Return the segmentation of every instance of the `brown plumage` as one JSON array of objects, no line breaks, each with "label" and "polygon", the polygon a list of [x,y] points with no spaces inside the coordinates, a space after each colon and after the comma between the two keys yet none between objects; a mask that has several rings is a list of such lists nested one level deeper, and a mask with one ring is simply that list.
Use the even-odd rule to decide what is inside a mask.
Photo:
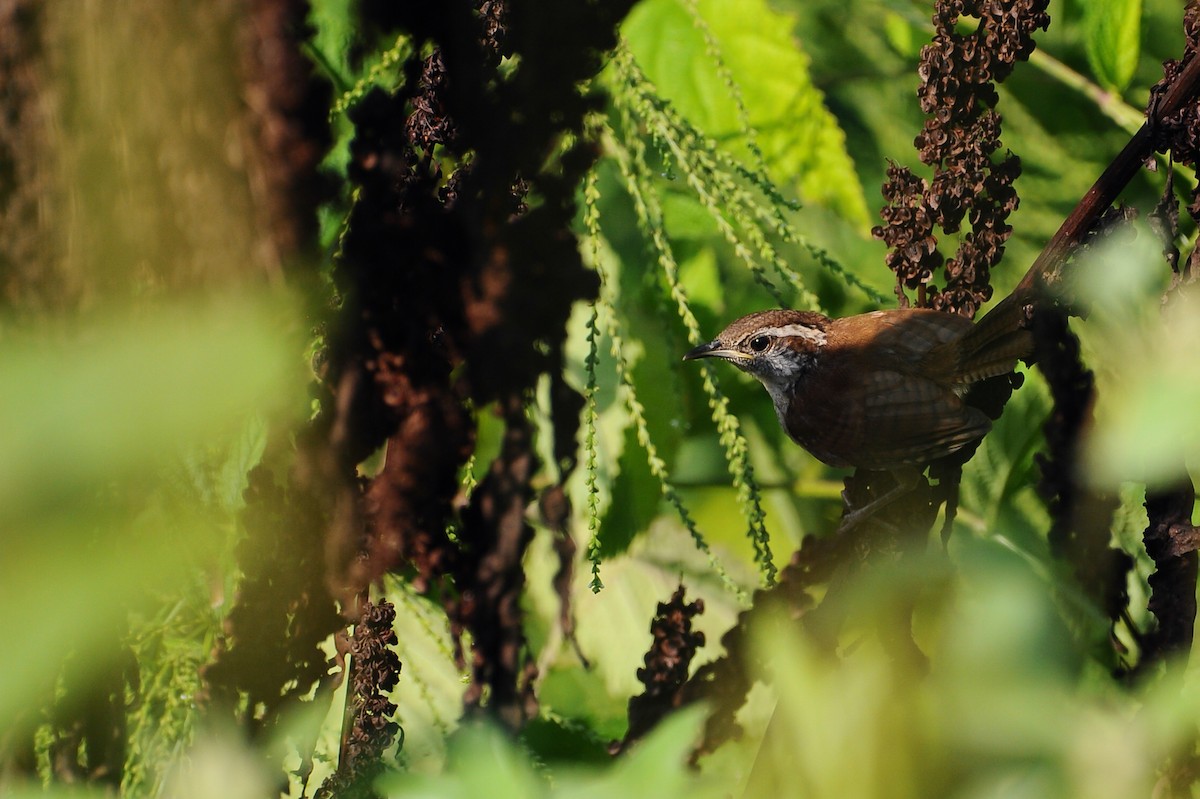
[{"label": "brown plumage", "polygon": [[734,321],[713,341],[693,349],[684,358],[719,357],[760,379],[771,395],[782,426],[793,439],[826,464],[897,472],[953,453],[981,437],[990,429],[990,419],[961,400],[972,383],[1012,371],[1018,358],[1031,354],[1032,337],[999,305],[1000,316],[977,326],[963,317],[925,309],[878,311],[834,320],[814,312],[775,310],[751,314]]}]

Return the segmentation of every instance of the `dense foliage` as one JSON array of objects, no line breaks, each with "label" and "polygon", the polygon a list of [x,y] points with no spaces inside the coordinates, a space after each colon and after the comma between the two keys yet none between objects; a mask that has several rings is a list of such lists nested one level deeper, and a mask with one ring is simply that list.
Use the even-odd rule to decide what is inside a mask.
[{"label": "dense foliage", "polygon": [[[16,0],[0,8],[0,415],[8,421],[0,438],[0,634],[14,644],[0,680],[0,795],[178,796],[806,796],[1190,796],[1200,782],[1200,688],[1188,663],[1196,614],[1197,534],[1189,460],[1200,448],[1194,292],[1200,9],[1161,0],[698,0],[393,3],[371,0],[134,1],[117,17],[96,6]],[[1053,296],[1026,320],[1037,341],[1036,364],[974,396],[997,420],[979,448],[933,468],[912,495],[848,535],[832,536],[845,506],[877,493],[879,476],[828,469],[787,439],[761,386],[728,368],[679,361],[739,314],[780,305],[842,315],[907,302],[971,316],[1011,291],[1036,263]]]}]

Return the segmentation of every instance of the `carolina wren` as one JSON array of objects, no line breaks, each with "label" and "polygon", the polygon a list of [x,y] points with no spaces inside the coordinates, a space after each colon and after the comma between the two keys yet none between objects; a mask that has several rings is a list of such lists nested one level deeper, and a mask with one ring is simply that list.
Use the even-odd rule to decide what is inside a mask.
[{"label": "carolina wren", "polygon": [[834,320],[816,312],[776,310],[754,313],[734,321],[712,341],[690,350],[683,359],[718,357],[759,379],[770,394],[780,423],[790,437],[827,465],[892,472],[897,488],[843,518],[842,529],[853,525],[913,487],[925,463],[955,452],[986,435],[992,423],[982,411],[964,404],[963,397],[974,382],[1013,371],[1017,359],[1032,354],[1032,334],[1021,326],[1011,301],[1004,301],[976,325],[962,316],[925,309],[884,310]]}]

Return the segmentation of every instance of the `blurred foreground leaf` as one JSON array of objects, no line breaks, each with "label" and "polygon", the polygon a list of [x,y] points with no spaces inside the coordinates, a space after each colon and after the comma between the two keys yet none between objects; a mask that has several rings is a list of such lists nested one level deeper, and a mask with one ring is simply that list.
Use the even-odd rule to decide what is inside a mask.
[{"label": "blurred foreground leaf", "polygon": [[[830,657],[787,617],[760,628],[756,647],[778,698],[772,717],[743,750],[743,765],[750,773],[744,796],[868,797],[1123,797],[1151,795],[1171,754],[1194,747],[1196,691],[1167,680],[1138,696],[1085,679],[1087,664],[1075,648],[1050,594],[1022,560],[995,543],[961,537],[954,571],[939,555],[870,570],[850,590],[849,606],[854,628],[843,635],[839,657]],[[889,609],[911,603],[919,607],[912,633],[930,660],[898,657],[897,643],[911,634]]]},{"label": "blurred foreground leaf", "polygon": [[171,308],[132,319],[109,318],[73,334],[64,333],[51,343],[9,337],[0,367],[0,417],[13,422],[0,441],[0,515],[34,507],[57,492],[96,478],[116,479],[144,462],[146,453],[197,442],[219,432],[230,432],[247,413],[259,410],[269,398],[284,396],[285,381],[299,347],[284,332],[295,326],[281,308],[267,304],[234,303],[206,308],[190,307]]},{"label": "blurred foreground leaf", "polygon": [[702,709],[693,708],[668,717],[657,729],[626,756],[600,767],[582,767],[548,775],[538,769],[525,752],[495,728],[482,725],[466,726],[457,733],[451,745],[451,767],[444,775],[433,777],[394,774],[381,780],[382,795],[389,797],[435,797],[451,799],[486,796],[492,799],[529,799],[552,796],[562,799],[604,799],[622,796],[654,796],[660,799],[698,799],[728,795],[728,786],[712,779],[705,780],[684,766],[702,723]]},{"label": "blurred foreground leaf", "polygon": [[1086,442],[1086,465],[1090,478],[1112,488],[1129,479],[1154,485],[1169,484],[1183,476],[1186,462],[1200,454],[1200,419],[1194,410],[1200,402],[1200,363],[1195,356],[1195,343],[1200,335],[1200,314],[1196,299],[1178,291],[1164,310],[1161,301],[1165,270],[1155,266],[1158,256],[1155,243],[1147,235],[1131,240],[1121,239],[1089,256],[1086,281],[1080,288],[1092,311],[1086,324],[1078,326],[1085,346],[1085,361],[1095,366],[1097,381],[1096,423]]},{"label": "blurred foreground leaf", "polygon": [[11,659],[0,682],[0,728],[36,721],[27,713],[50,693],[63,660],[74,651],[98,671],[112,657],[128,611],[138,600],[157,593],[179,594],[181,581],[198,570],[196,554],[222,545],[227,536],[201,496],[189,501],[168,487],[179,471],[165,467],[217,437],[242,435],[247,417],[277,409],[278,398],[299,395],[304,373],[297,358],[296,318],[286,305],[266,297],[257,300],[168,307],[126,319],[117,315],[34,339],[8,334],[0,367],[0,416],[11,423],[0,440],[0,528],[5,531],[6,549],[0,574],[0,635],[17,646],[23,656]]}]

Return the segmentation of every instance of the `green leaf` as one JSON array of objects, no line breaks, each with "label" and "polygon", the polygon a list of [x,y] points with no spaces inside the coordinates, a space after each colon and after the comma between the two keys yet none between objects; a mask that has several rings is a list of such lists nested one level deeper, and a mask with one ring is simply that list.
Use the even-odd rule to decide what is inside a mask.
[{"label": "green leaf", "polygon": [[1083,7],[1083,17],[1087,56],[1092,69],[1098,80],[1108,88],[1119,91],[1125,89],[1129,84],[1135,71],[1140,53],[1140,32],[1142,8],[1142,0],[1089,0]]},{"label": "green leaf", "polygon": [[1025,552],[1042,552],[1045,548],[1043,531],[1048,524],[1044,508],[1032,490],[1037,474],[1033,464],[1033,453],[1043,446],[1042,425],[1050,409],[1050,401],[1046,387],[1038,374],[1026,371],[1024,384],[1014,394],[973,457],[964,468],[961,485],[959,525],[977,526],[980,533],[1001,534],[1013,540]]},{"label": "green leaf", "polygon": [[[397,652],[403,664],[402,676],[389,697],[397,706],[396,719],[404,729],[403,746],[399,754],[403,768],[428,772],[445,764],[446,752],[446,736],[454,727],[462,711],[462,682],[455,664],[449,627],[444,612],[438,604],[416,594],[401,578],[391,578],[385,594],[396,606],[397,614],[394,626],[399,641]],[[336,735],[330,751],[337,751]]]},{"label": "green leaf", "polygon": [[901,15],[890,11],[885,14],[883,28],[883,32],[894,51],[907,57],[916,56],[920,48],[916,38],[913,25]]},{"label": "green leaf", "polygon": [[452,768],[441,775],[429,775],[393,773],[382,778],[376,787],[387,797],[442,797],[446,799],[485,796],[500,799],[526,799],[551,795],[565,799],[597,799],[615,796],[654,796],[663,799],[696,799],[729,795],[728,781],[704,779],[688,767],[686,761],[703,722],[703,710],[692,708],[671,715],[625,757],[596,766],[567,770],[549,780],[535,769],[528,752],[516,746],[501,730],[484,723],[465,725],[452,737]]},{"label": "green leaf", "polygon": [[[314,30],[309,45],[323,58],[323,62],[337,69],[336,77],[344,84],[348,83],[347,76],[350,70],[348,60],[354,41],[354,17],[351,0],[315,0],[310,5],[309,22]],[[344,85],[338,89],[344,91]]]},{"label": "green leaf", "polygon": [[643,740],[602,774],[596,775],[580,772],[564,778],[558,796],[568,799],[605,799],[616,796],[647,796],[698,799],[731,795],[729,775],[723,775],[723,780],[697,774],[686,765],[703,723],[703,708],[691,707],[669,715]]},{"label": "green leaf", "polygon": [[[130,321],[116,317],[93,324],[76,340],[65,339],[58,346],[12,337],[6,343],[6,357],[0,372],[0,418],[22,420],[0,439],[0,503],[4,517],[55,504],[58,493],[98,479],[110,479],[144,467],[145,455],[166,444],[189,444],[239,430],[247,413],[266,407],[287,383],[286,377],[300,377],[300,369],[289,364],[289,339],[274,332],[288,329],[293,322],[267,303],[209,309],[171,308]],[[257,458],[248,450],[247,461]]]},{"label": "green leaf", "polygon": [[521,732],[520,741],[540,762],[585,763],[603,765],[611,762],[606,741],[601,739],[599,732],[585,722],[558,717],[550,718],[540,717],[531,720]]},{"label": "green leaf", "polygon": [[648,466],[646,453],[637,440],[635,428],[631,426],[625,430],[624,448],[618,463],[619,470],[612,484],[612,500],[600,523],[600,542],[602,556],[607,559],[624,552],[639,533],[648,528],[657,513],[661,499],[661,491]]},{"label": "green leaf", "polygon": [[[772,179],[781,184],[793,184],[805,200],[827,206],[864,231],[869,224],[866,200],[836,119],[825,107],[823,94],[810,82],[810,60],[792,34],[794,18],[772,11],[763,0],[747,0],[737,3],[702,0],[696,3],[695,19],[681,0],[649,0],[638,5],[621,28],[632,52],[651,81],[681,113],[714,139],[726,141],[749,155],[748,139],[739,108],[741,100]],[[710,49],[703,26],[710,32],[716,50]],[[726,68],[733,85],[721,77]]]},{"label": "green leaf", "polygon": [[1193,411],[1200,398],[1200,367],[1193,346],[1200,329],[1196,298],[1178,291],[1164,310],[1160,300],[1164,279],[1157,244],[1144,235],[1133,238],[1117,237],[1087,254],[1081,266],[1087,270],[1088,281],[1078,281],[1078,291],[1092,312],[1086,325],[1078,325],[1085,361],[1096,372],[1095,424],[1087,432],[1084,449],[1086,476],[1101,486],[1113,488],[1130,479],[1156,486],[1171,485],[1187,476],[1186,466],[1200,453],[1200,419]]},{"label": "green leaf", "polygon": [[485,723],[472,723],[459,728],[451,739],[449,768],[446,773],[439,775],[392,773],[381,778],[377,787],[385,797],[439,797],[450,799],[484,796],[500,799],[530,799],[548,795],[548,785],[535,772],[526,754],[509,741],[500,730]]}]

